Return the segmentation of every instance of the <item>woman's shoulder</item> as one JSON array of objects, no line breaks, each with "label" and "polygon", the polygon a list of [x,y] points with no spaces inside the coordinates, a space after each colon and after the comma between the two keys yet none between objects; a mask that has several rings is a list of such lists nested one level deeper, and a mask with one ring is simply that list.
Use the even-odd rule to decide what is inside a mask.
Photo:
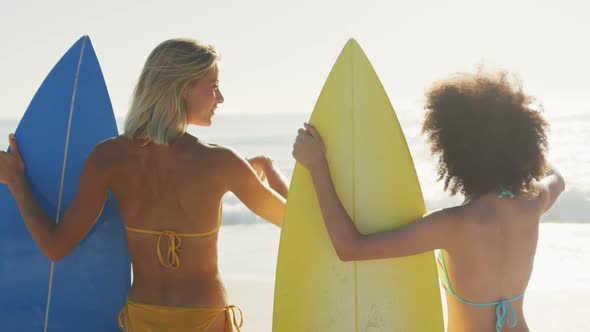
[{"label": "woman's shoulder", "polygon": [[236,176],[242,175],[248,172],[251,168],[248,160],[241,155],[238,151],[231,147],[223,145],[199,141],[201,148],[207,149],[207,159],[214,163],[217,170],[222,173],[227,175]]},{"label": "woman's shoulder", "polygon": [[96,145],[91,153],[93,155],[99,156],[102,159],[110,159],[118,157],[124,150],[129,148],[132,144],[132,142],[129,138],[122,136],[119,136],[108,138],[100,142]]},{"label": "woman's shoulder", "polygon": [[234,149],[228,146],[223,145],[204,141],[200,139],[195,138],[192,143],[194,148],[199,151],[203,150],[207,153],[213,156],[224,159],[238,159],[242,158],[240,154]]},{"label": "woman's shoulder", "polygon": [[120,138],[121,137],[112,137],[99,142],[92,150],[86,158],[85,168],[89,169],[93,169],[98,172],[106,174],[111,172],[116,164],[122,160],[121,155],[121,145],[124,144]]}]

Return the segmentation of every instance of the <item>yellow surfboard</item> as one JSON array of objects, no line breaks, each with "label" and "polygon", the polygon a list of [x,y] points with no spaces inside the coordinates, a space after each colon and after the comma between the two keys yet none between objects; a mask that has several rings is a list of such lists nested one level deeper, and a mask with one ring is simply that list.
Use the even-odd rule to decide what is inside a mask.
[{"label": "yellow surfboard", "polygon": [[[355,262],[341,262],[337,256],[327,233],[309,172],[297,163],[292,178],[280,242],[277,266],[273,318],[273,332],[367,332],[371,331],[444,332],[440,294],[433,252],[402,258]],[[350,39],[340,54],[325,84],[309,121],[319,130],[327,146],[327,157],[333,180],[340,199],[359,230],[365,234],[393,229],[408,223],[425,214],[425,205],[408,146],[394,111],[381,83],[366,56],[355,40]]]}]

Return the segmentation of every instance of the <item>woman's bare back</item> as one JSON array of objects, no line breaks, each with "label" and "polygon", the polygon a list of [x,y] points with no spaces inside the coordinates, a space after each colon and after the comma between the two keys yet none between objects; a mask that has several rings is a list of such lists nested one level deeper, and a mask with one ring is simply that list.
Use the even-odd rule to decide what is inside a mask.
[{"label": "woman's bare back", "polygon": [[[137,229],[156,231],[172,230],[178,233],[206,233],[218,228],[221,216],[221,199],[228,190],[227,173],[231,164],[226,161],[229,155],[227,149],[201,142],[188,134],[169,146],[149,144],[142,146],[141,142],[119,137],[111,142],[113,155],[112,166],[111,188],[119,204],[125,226]],[[138,302],[172,306],[205,307],[222,307],[227,305],[226,293],[219,275],[217,260],[217,232],[201,237],[181,237],[181,247],[179,253],[179,265],[177,269],[163,266],[158,258],[158,235],[127,231],[128,250],[133,264],[134,281],[129,297]],[[162,236],[160,249],[162,255],[165,260],[169,249],[168,238]]]},{"label": "woman's bare back", "polygon": [[[518,296],[524,293],[532,273],[538,235],[538,227],[542,209],[538,199],[520,196],[513,198],[497,198],[495,194],[491,193],[477,198],[468,204],[460,207],[453,208],[457,223],[456,241],[446,249],[445,259],[450,282],[454,292],[465,300],[478,303],[493,302]],[[449,331],[469,331],[482,326],[490,326],[489,331],[495,331],[496,318],[496,306],[474,306],[461,303],[458,299],[447,292],[447,302],[449,310]],[[509,302],[515,311],[515,318],[510,311],[504,329],[515,319],[519,320],[512,332],[528,331],[523,314],[523,298]]]}]

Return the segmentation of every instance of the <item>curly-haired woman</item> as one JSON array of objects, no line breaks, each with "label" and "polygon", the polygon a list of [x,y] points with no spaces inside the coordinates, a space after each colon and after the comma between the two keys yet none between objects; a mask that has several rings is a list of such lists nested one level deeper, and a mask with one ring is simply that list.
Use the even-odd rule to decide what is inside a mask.
[{"label": "curly-haired woman", "polygon": [[331,179],[325,155],[326,148],[317,130],[309,124],[299,131],[292,155],[310,170],[326,226],[336,251],[342,261],[365,260],[405,256],[442,248],[438,257],[439,275],[447,293],[448,315],[448,332],[475,331],[529,331],[523,313],[523,299],[532,272],[538,237],[539,219],[551,207],[565,187],[563,177],[545,161],[548,124],[534,105],[534,98],[524,93],[521,84],[505,72],[485,73],[480,71],[474,74],[460,74],[450,79],[435,83],[426,94],[427,102],[423,131],[431,145],[432,154],[438,157],[438,175],[452,195],[460,193],[466,197],[462,205],[435,211],[400,229],[364,236],[355,227],[338,198]]}]

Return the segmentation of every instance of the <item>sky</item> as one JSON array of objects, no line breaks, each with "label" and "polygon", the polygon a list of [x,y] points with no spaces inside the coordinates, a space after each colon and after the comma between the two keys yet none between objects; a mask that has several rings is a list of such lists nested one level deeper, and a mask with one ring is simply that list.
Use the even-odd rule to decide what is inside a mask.
[{"label": "sky", "polygon": [[1,99],[0,118],[20,118],[43,80],[57,61],[78,38],[86,34],[90,36],[103,70],[116,115],[124,117],[132,90],[145,60],[151,50],[163,40],[178,37],[199,39],[215,45],[222,52],[220,85],[226,101],[218,110],[226,113],[255,112],[310,112],[333,64],[346,41],[352,37],[358,41],[372,63],[396,109],[421,108],[425,89],[435,80],[444,78],[458,71],[473,71],[480,65],[506,69],[520,75],[527,91],[540,99],[549,117],[590,112],[587,100],[590,93],[590,5],[585,1],[506,0],[488,1],[467,0],[453,1],[396,1],[302,0],[296,1],[264,0],[232,1],[121,1],[115,0],[93,1],[16,1],[0,0],[0,95]]}]

